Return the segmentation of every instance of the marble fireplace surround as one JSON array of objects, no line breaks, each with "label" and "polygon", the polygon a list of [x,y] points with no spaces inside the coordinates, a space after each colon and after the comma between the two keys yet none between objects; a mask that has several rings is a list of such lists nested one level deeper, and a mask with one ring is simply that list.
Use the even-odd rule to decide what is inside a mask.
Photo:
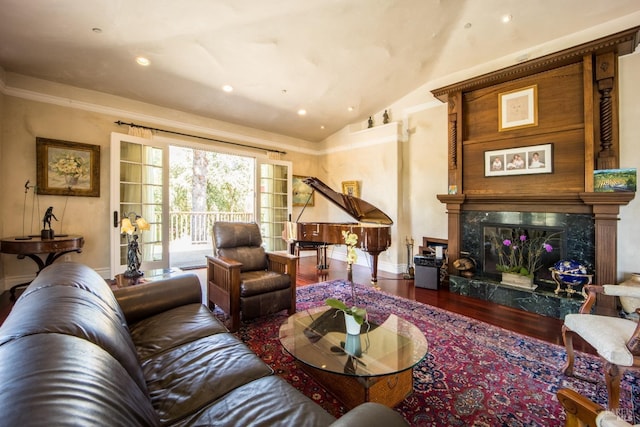
[{"label": "marble fireplace surround", "polygon": [[[438,199],[447,206],[449,242],[448,249],[450,259],[455,260],[467,251],[476,261],[481,261],[482,227],[484,223],[495,224],[503,221],[507,224],[562,226],[567,234],[566,256],[590,263],[594,268],[594,283],[616,283],[617,261],[617,225],[619,218],[619,207],[628,204],[634,197],[635,193],[586,193],[551,195],[490,195],[440,194]],[[540,314],[556,316],[564,315],[568,309],[577,311],[574,297],[567,307],[566,300],[570,299],[563,295],[557,296],[543,287],[537,291],[521,290],[515,291],[496,284],[497,280],[483,277],[481,268],[471,280],[460,278],[451,263],[449,267],[451,291],[531,311],[521,304],[526,300],[534,301],[524,305],[534,307],[541,301],[538,294],[545,293],[543,299],[558,307],[554,314],[545,312]],[[598,303],[607,309],[613,301],[599,299]]]}]

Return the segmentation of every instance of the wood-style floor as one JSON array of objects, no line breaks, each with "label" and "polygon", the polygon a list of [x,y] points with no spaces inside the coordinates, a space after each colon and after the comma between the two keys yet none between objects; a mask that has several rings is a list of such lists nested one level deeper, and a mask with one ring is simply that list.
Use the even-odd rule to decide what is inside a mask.
[{"label": "wood-style floor", "polygon": [[[561,327],[563,323],[561,320],[535,314],[473,298],[451,293],[443,286],[438,290],[432,290],[415,287],[412,279],[404,279],[402,274],[396,275],[379,270],[378,279],[378,285],[385,291],[406,298],[414,300],[453,312],[551,343],[562,345]],[[321,272],[316,269],[316,258],[307,256],[300,259],[298,269],[297,282],[299,286],[335,279],[344,279],[346,275],[346,263],[331,259],[330,268]],[[8,290],[0,296],[0,323],[4,321],[13,306]],[[370,273],[368,268],[354,265],[353,280],[358,283],[370,283]],[[592,348],[577,339],[573,341],[576,350],[593,353]]]}]

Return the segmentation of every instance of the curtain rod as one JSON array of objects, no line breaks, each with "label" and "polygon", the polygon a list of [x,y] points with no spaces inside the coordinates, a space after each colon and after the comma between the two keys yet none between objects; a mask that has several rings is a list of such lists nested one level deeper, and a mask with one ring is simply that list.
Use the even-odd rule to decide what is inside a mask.
[{"label": "curtain rod", "polygon": [[139,128],[167,133],[177,135],[201,139],[209,141],[217,142],[251,149],[264,151],[277,153],[282,154],[286,154],[286,152],[278,150],[270,149],[254,146],[222,140],[179,132],[140,125],[134,123],[130,123],[119,121],[114,122],[118,125],[126,125]]}]

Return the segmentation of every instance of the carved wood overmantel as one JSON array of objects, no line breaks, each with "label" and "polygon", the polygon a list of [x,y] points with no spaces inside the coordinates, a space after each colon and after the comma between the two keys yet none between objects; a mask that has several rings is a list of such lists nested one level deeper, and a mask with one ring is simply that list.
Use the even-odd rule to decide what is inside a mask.
[{"label": "carved wood overmantel", "polygon": [[[634,52],[640,41],[640,27],[635,27],[591,42],[434,90],[433,95],[448,105],[448,181],[450,193],[436,196],[447,208],[449,219],[449,257],[455,259],[460,256],[461,234],[460,215],[464,210],[491,211],[585,213],[593,214],[596,237],[596,279],[598,283],[615,283],[617,279],[617,261],[616,250],[619,207],[628,204],[636,193],[594,193],[593,170],[619,168],[618,96],[618,57]],[[492,176],[485,171],[485,151],[533,146],[552,143],[552,173]],[[537,89],[537,122],[533,126],[499,129],[499,95],[535,85]]]}]

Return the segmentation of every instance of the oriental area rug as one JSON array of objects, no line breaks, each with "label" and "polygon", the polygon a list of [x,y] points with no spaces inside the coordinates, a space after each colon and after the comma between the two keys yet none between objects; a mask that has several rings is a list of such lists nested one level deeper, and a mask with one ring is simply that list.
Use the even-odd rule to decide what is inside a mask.
[{"label": "oriental area rug", "polygon": [[[429,344],[428,354],[413,370],[414,393],[395,408],[413,426],[541,426],[548,427],[564,425],[564,412],[556,397],[556,391],[563,387],[571,388],[602,405],[606,405],[607,396],[602,373],[602,364],[596,356],[577,352],[575,371],[580,379],[565,376],[560,372],[566,357],[564,347],[535,339],[431,306],[391,295],[368,286],[355,285],[359,305],[367,308],[370,319],[380,324],[392,313],[413,323],[425,334]],[[330,393],[296,366],[294,360],[282,347],[278,339],[279,327],[288,317],[284,312],[244,323],[237,335],[282,377],[333,415],[339,417],[347,411]],[[351,287],[347,282],[338,280],[300,287],[297,291],[297,311],[325,304],[325,299],[330,297],[350,301]],[[629,420],[634,416],[638,423],[638,389],[640,377],[627,370],[622,380],[620,415]]]}]

